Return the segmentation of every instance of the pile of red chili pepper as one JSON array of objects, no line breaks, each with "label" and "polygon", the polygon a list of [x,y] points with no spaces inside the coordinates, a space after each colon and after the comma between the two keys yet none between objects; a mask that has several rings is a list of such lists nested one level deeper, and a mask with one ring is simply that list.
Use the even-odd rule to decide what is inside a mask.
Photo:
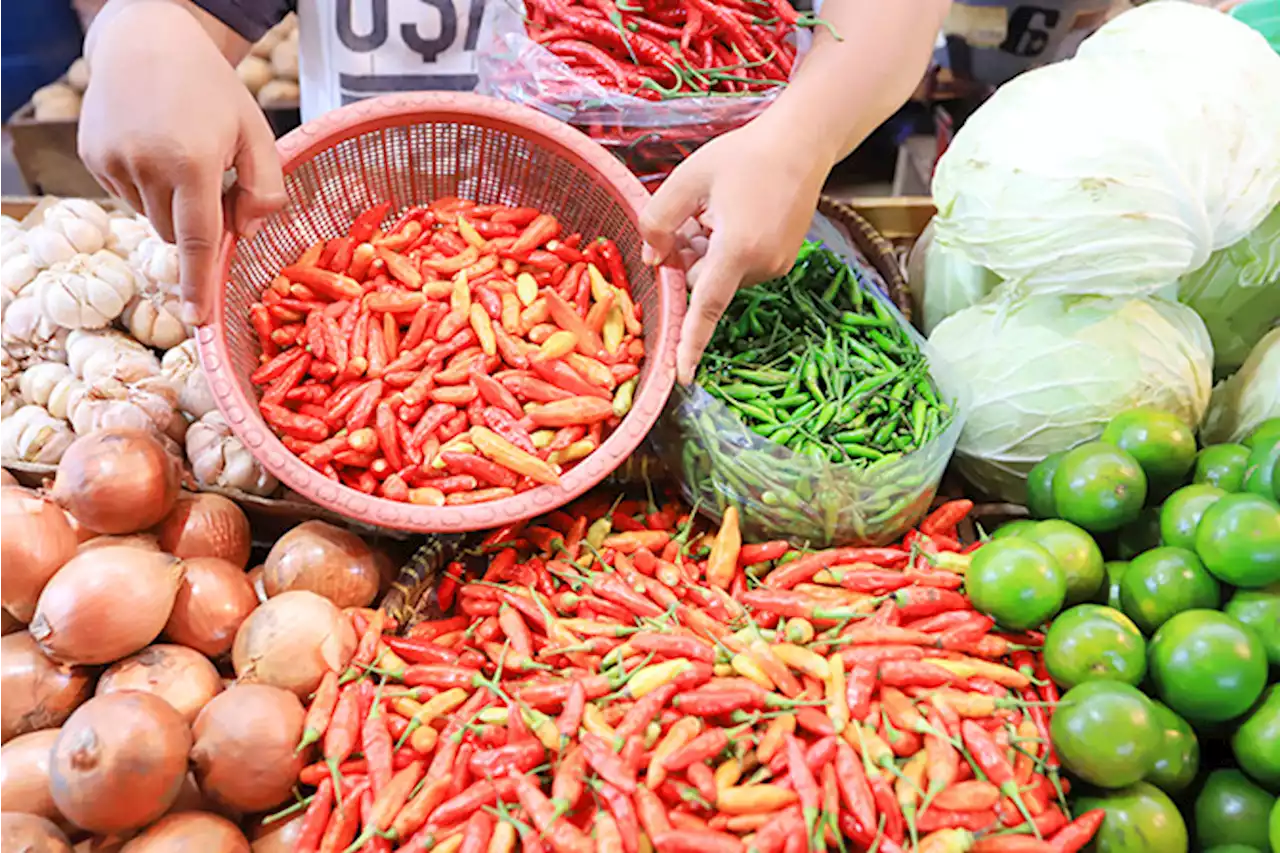
[{"label": "pile of red chili pepper", "polygon": [[249,312],[264,355],[250,380],[261,388],[260,413],[291,451],[329,478],[366,493],[424,505],[462,505],[497,499],[559,480],[559,475],[596,449],[631,407],[644,351],[640,307],[633,299],[623,258],[613,240],[565,233],[555,217],[534,209],[443,198],[406,210],[388,226],[389,201],[360,213],[346,235],[314,244],[270,283]]},{"label": "pile of red chili pepper", "polygon": [[786,84],[796,58],[795,31],[822,23],[811,16],[801,16],[788,0],[642,0],[627,3],[610,0],[528,0],[526,25],[529,36],[567,64],[577,74],[615,91],[655,101],[676,98],[757,94]]},{"label": "pile of red chili pepper", "polygon": [[443,853],[634,853],[797,853],[812,850],[948,853],[1069,853],[1080,850],[1099,826],[1101,810],[1070,820],[1047,725],[1056,697],[1034,647],[1037,634],[1003,635],[959,592],[968,556],[956,540],[955,524],[972,506],[967,500],[942,505],[896,547],[846,548],[804,554],[783,541],[742,545],[732,508],[719,529],[706,531],[678,504],[621,499],[611,505],[598,491],[562,511],[488,535],[476,574],[454,562],[438,588],[440,603],[457,615],[414,625],[401,637],[384,612],[352,611],[362,638],[346,672],[329,674],[309,706],[304,743],[320,745],[320,759],[303,770],[300,782],[316,790],[289,811],[305,811],[298,851],[432,851]]}]

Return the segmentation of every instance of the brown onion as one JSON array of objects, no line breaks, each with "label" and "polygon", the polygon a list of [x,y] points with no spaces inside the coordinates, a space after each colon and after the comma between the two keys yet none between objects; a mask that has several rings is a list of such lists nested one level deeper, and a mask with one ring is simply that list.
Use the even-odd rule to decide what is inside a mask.
[{"label": "brown onion", "polygon": [[192,742],[190,728],[170,704],[150,693],[129,691],[93,698],[68,718],[52,752],[50,786],[54,802],[66,818],[85,830],[106,834],[124,832],[142,827],[164,814],[176,800],[187,774],[187,758]]},{"label": "brown onion", "polygon": [[294,853],[305,823],[305,814],[299,814],[290,819],[276,821],[264,825],[260,819],[255,820],[248,825],[248,834],[250,838],[252,853]]},{"label": "brown onion", "polygon": [[208,493],[180,495],[173,508],[157,527],[156,532],[162,549],[180,558],[217,557],[233,563],[242,573],[247,565],[251,547],[250,523],[244,512],[232,501],[220,495]]},{"label": "brown onion", "polygon": [[5,636],[25,629],[25,624],[20,620],[15,617],[6,609],[0,607],[0,634]]},{"label": "brown onion", "polygon": [[15,476],[7,469],[0,469],[0,487],[5,486],[12,486],[19,485],[19,482]]},{"label": "brown onion", "polygon": [[66,835],[55,825],[47,819],[31,814],[0,812],[0,849],[7,853],[71,853],[72,848]]},{"label": "brown onion", "polygon": [[73,849],[73,853],[120,853],[126,841],[123,837],[117,836],[108,837],[100,836],[91,836],[84,840],[76,843]]},{"label": "brown onion", "polygon": [[34,814],[59,824],[63,819],[54,802],[49,789],[50,754],[61,730],[56,728],[32,732],[13,739],[0,748],[0,811]]},{"label": "brown onion", "polygon": [[369,546],[355,534],[321,521],[307,521],[291,529],[274,544],[265,561],[264,584],[268,596],[274,597],[286,591],[305,590],[324,596],[340,608],[369,606],[377,596],[380,580],[379,567]]},{"label": "brown onion", "polygon": [[76,555],[59,571],[43,590],[29,630],[49,656],[62,662],[76,664],[106,664],[136,652],[155,640],[169,618],[184,573],[182,562],[167,554],[129,546],[107,546]]},{"label": "brown onion", "polygon": [[137,654],[117,662],[104,672],[97,685],[95,696],[101,696],[128,690],[136,690],[151,693],[166,701],[189,723],[193,722],[203,707],[222,690],[221,678],[212,663],[196,650],[177,645],[157,644],[146,648]]},{"label": "brown onion", "polygon": [[37,600],[46,583],[75,553],[78,541],[62,510],[55,504],[22,487],[7,486],[0,489],[0,524],[4,530],[0,541],[0,564],[4,565],[0,577],[0,597],[5,608],[22,621],[29,622],[34,613]]},{"label": "brown onion", "polygon": [[190,757],[200,790],[216,805],[241,812],[264,811],[272,808],[288,798],[302,768],[304,757],[296,748],[302,736],[305,712],[297,696],[279,688],[261,684],[243,684],[234,686],[212,700],[198,716],[192,728],[195,740]]},{"label": "brown onion", "polygon": [[178,796],[165,814],[173,814],[181,812],[202,811],[209,811],[209,805],[200,790],[193,774],[188,771],[180,788]]},{"label": "brown onion", "polygon": [[258,565],[249,570],[247,574],[247,578],[253,588],[259,603],[264,603],[268,598],[265,589],[263,579],[265,568],[263,565]]},{"label": "brown onion", "polygon": [[93,671],[87,668],[61,665],[47,657],[27,632],[10,634],[0,639],[0,707],[2,711],[2,730],[0,742],[7,742],[12,738],[25,733],[60,726],[72,712],[90,697],[93,687]]},{"label": "brown onion", "polygon": [[124,847],[121,853],[210,853],[251,853],[248,841],[235,824],[223,817],[205,812],[184,812],[168,815],[132,839]]},{"label": "brown onion", "polygon": [[156,551],[161,551],[158,541],[154,535],[147,533],[137,533],[125,535],[98,535],[82,541],[78,549],[78,553],[109,546],[125,546],[141,548]]},{"label": "brown onion", "polygon": [[226,560],[214,557],[200,557],[185,560],[185,575],[179,589],[165,629],[166,635],[175,642],[195,649],[212,658],[220,657],[230,650],[239,626],[258,605],[258,600],[244,571]]},{"label": "brown onion", "polygon": [[70,445],[60,461],[53,489],[54,499],[87,527],[105,534],[131,533],[154,526],[170,512],[178,496],[180,487],[180,471],[175,461],[151,434],[131,429],[107,429],[80,437]]},{"label": "brown onion", "polygon": [[76,534],[78,541],[82,544],[91,540],[102,536],[102,534],[89,528],[82,524],[72,515],[68,512],[64,512],[68,523],[72,529]]},{"label": "brown onion", "polygon": [[342,671],[349,661],[354,650],[356,639],[350,620],[329,600],[309,591],[291,591],[272,598],[257,608],[242,624],[236,635],[232,651],[233,665],[238,678],[243,682],[268,684],[288,690],[304,698],[314,691],[327,670]]}]

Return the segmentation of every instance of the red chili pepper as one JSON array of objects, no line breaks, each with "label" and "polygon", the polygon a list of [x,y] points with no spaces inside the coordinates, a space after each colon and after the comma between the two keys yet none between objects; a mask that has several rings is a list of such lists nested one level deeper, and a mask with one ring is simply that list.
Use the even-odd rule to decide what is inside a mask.
[{"label": "red chili pepper", "polygon": [[330,671],[325,673],[308,707],[304,722],[303,734],[294,753],[299,753],[310,745],[319,741],[324,735],[329,725],[338,701],[338,678],[337,673]]},{"label": "red chili pepper", "polygon": [[330,817],[334,803],[334,792],[332,780],[325,778],[320,783],[304,815],[299,833],[294,843],[295,853],[316,853],[323,839],[325,829]]},{"label": "red chili pepper", "polygon": [[469,769],[472,775],[478,777],[496,776],[517,773],[526,773],[543,762],[546,754],[545,748],[538,740],[528,740],[474,753],[469,760]]},{"label": "red chili pepper", "polygon": [[741,840],[731,834],[707,830],[680,829],[662,833],[651,839],[658,853],[745,853],[746,847]]},{"label": "red chili pepper", "polygon": [[1054,853],[1076,853],[1084,847],[1096,834],[1106,816],[1105,810],[1095,809],[1080,815],[1073,821],[1055,833],[1049,841],[1050,850]]},{"label": "red chili pepper", "polygon": [[812,579],[818,572],[836,565],[863,562],[887,568],[896,568],[905,565],[910,555],[906,552],[891,548],[837,548],[811,554],[781,566],[767,576],[763,584],[770,589],[786,590]]},{"label": "red chili pepper", "polygon": [[714,727],[708,729],[681,748],[666,758],[663,763],[663,767],[671,772],[681,770],[696,762],[702,762],[718,754],[728,746],[729,742],[728,736],[722,728]]},{"label": "red chili pepper", "polygon": [[973,501],[966,499],[959,499],[946,502],[931,512],[920,524],[918,529],[923,534],[930,537],[941,536],[954,537],[954,527],[973,509]]},{"label": "red chili pepper", "polygon": [[597,735],[587,732],[580,737],[581,747],[588,764],[606,781],[628,794],[634,793],[637,786],[634,770],[624,764],[608,743]]},{"label": "red chili pepper", "polygon": [[368,790],[368,782],[360,782],[348,794],[333,813],[320,845],[319,853],[340,853],[354,840],[359,828],[361,799]]},{"label": "red chili pepper", "polygon": [[590,840],[572,823],[559,819],[554,806],[527,776],[520,775],[514,777],[516,793],[522,807],[556,853],[594,853]]}]

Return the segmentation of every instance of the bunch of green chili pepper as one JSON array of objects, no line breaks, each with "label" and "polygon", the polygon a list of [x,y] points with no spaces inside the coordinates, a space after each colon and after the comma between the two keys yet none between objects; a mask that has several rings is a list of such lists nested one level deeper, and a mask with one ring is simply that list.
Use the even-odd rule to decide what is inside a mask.
[{"label": "bunch of green chili pepper", "polygon": [[681,473],[687,497],[715,515],[734,505],[743,518],[743,535],[755,540],[784,534],[816,544],[890,541],[926,511],[956,438],[955,410],[938,387],[923,354],[902,323],[841,256],[817,243],[806,243],[789,274],[737,293],[703,356],[695,387],[676,389],[652,439],[670,469]]}]

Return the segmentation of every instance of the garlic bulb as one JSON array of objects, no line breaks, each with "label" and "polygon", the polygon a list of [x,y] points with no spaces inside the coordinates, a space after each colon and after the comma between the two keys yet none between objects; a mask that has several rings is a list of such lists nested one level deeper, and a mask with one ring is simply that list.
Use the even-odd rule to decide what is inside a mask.
[{"label": "garlic bulb", "polygon": [[63,121],[76,119],[79,115],[81,107],[81,94],[71,87],[62,83],[53,83],[39,89],[30,97],[34,108],[34,118],[38,121]]},{"label": "garlic bulb", "polygon": [[148,377],[128,385],[115,379],[105,378],[88,385],[78,394],[73,392],[67,400],[67,416],[77,434],[83,435],[109,428],[132,428],[158,432],[180,441],[185,435],[187,423],[177,410],[177,393],[169,382],[160,377]]},{"label": "garlic bulb", "polygon": [[29,289],[6,306],[0,328],[0,340],[5,350],[24,367],[39,361],[67,361],[67,355],[65,347],[68,336],[67,330],[50,321],[42,311],[39,298]]},{"label": "garlic bulb", "polygon": [[73,373],[92,384],[102,379],[111,378],[127,383],[158,375],[160,371],[159,361],[153,352],[126,334],[113,329],[95,331],[75,330],[68,335],[66,346],[68,363]]},{"label": "garlic bulb", "polygon": [[195,478],[200,485],[233,488],[256,495],[268,495],[277,489],[278,483],[261,465],[235,436],[219,411],[213,410],[189,426],[186,438],[186,452]]},{"label": "garlic bulb", "polygon": [[63,377],[51,388],[45,408],[55,417],[69,421],[68,412],[74,402],[79,400],[87,390],[87,383],[69,372]]},{"label": "garlic bulb", "polygon": [[78,93],[84,93],[89,83],[89,68],[86,59],[82,56],[73,61],[66,71],[65,76],[67,85]]},{"label": "garlic bulb", "polygon": [[165,352],[161,360],[162,374],[178,391],[178,407],[184,413],[197,419],[216,409],[216,403],[209,388],[206,377],[201,367],[194,339],[189,339]]},{"label": "garlic bulb", "polygon": [[26,250],[24,244],[19,244],[19,250],[10,252],[8,247],[12,244],[6,243],[5,257],[0,264],[0,283],[5,291],[12,295],[18,294],[30,283],[36,278],[39,268]]},{"label": "garlic bulb", "polygon": [[42,222],[27,232],[28,250],[37,265],[47,268],[57,263],[69,261],[78,253],[93,254],[104,247],[109,229],[109,216],[97,203],[81,199],[67,199],[57,203],[45,211]]},{"label": "garlic bulb", "polygon": [[180,319],[181,302],[176,295],[160,290],[150,292],[139,292],[126,307],[121,318],[128,331],[140,342],[152,347],[167,349],[176,346],[189,337],[190,329]]},{"label": "garlic bulb", "polygon": [[36,405],[24,405],[0,423],[0,455],[7,460],[14,459],[32,463],[56,464],[75,437],[65,421],[52,417],[43,407]]},{"label": "garlic bulb", "polygon": [[41,300],[42,307],[48,319],[68,329],[101,328],[119,316],[135,293],[137,279],[127,262],[109,251],[101,250],[91,255],[80,255],[65,264],[56,265],[38,275],[34,286]]},{"label": "garlic bulb", "polygon": [[180,275],[178,251],[176,246],[165,242],[157,236],[148,236],[141,241],[130,258],[135,268],[153,284],[176,293]]},{"label": "garlic bulb", "polygon": [[8,215],[0,215],[0,246],[6,246],[13,242],[25,242],[25,232],[19,221]]},{"label": "garlic bulb", "polygon": [[24,400],[30,403],[47,407],[53,390],[62,379],[72,376],[70,368],[65,364],[57,362],[44,362],[28,367],[19,377],[18,386]]},{"label": "garlic bulb", "polygon": [[127,259],[135,252],[144,240],[155,235],[147,219],[139,215],[125,215],[121,214],[110,217],[106,248]]}]

